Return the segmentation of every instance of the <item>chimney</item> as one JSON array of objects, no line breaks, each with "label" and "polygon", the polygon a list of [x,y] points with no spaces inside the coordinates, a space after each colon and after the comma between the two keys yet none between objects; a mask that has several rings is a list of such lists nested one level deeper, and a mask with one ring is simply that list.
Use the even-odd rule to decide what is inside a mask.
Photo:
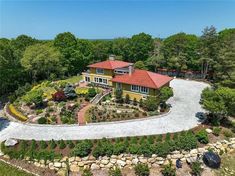
[{"label": "chimney", "polygon": [[109,60],[115,60],[115,55],[109,55]]},{"label": "chimney", "polygon": [[131,75],[133,73],[134,69],[133,64],[130,64],[129,67],[129,75]]}]

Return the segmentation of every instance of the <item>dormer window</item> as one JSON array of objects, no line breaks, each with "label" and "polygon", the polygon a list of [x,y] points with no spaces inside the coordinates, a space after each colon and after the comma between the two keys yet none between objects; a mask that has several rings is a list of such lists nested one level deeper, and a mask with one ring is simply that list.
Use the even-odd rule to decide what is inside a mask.
[{"label": "dormer window", "polygon": [[104,69],[98,68],[96,68],[96,73],[99,74],[104,74]]}]

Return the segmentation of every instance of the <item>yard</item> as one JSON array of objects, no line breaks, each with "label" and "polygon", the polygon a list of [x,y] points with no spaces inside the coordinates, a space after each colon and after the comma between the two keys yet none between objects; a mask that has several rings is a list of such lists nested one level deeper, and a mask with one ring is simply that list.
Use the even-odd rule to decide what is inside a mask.
[{"label": "yard", "polygon": [[1,161],[0,162],[0,175],[3,176],[14,176],[12,175],[17,176],[32,176],[32,175],[16,168],[5,163]]}]

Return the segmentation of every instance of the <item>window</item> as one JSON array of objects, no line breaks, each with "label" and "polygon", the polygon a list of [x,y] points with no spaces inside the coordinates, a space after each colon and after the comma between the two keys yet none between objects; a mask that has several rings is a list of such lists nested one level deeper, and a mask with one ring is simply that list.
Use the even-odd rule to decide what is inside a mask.
[{"label": "window", "polygon": [[108,85],[107,84],[107,81],[108,83],[107,79],[106,79],[95,77],[94,80],[95,83],[104,84]]},{"label": "window", "polygon": [[90,82],[90,77],[86,76],[85,79],[86,82]]},{"label": "window", "polygon": [[137,92],[139,92],[139,86],[135,85],[131,85],[131,90]]},{"label": "window", "polygon": [[96,71],[97,74],[104,74],[104,69],[97,68]]},{"label": "window", "polygon": [[116,86],[116,88],[120,90],[122,88],[122,84],[121,83],[117,83]]},{"label": "window", "polygon": [[140,92],[143,93],[148,93],[148,90],[150,90],[146,87],[141,86],[140,88]]},{"label": "window", "polygon": [[141,86],[133,85],[131,85],[131,91],[138,92],[146,94],[148,94],[149,90],[149,88]]},{"label": "window", "polygon": [[106,84],[107,84],[107,79],[103,79],[103,83]]}]

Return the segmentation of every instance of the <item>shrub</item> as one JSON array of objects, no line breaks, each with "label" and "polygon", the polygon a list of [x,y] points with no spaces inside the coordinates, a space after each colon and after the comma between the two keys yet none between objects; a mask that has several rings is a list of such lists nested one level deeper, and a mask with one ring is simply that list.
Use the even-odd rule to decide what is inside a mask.
[{"label": "shrub", "polygon": [[213,133],[215,136],[219,136],[220,132],[221,132],[221,128],[218,127],[214,127],[213,129]]},{"label": "shrub", "polygon": [[154,144],[154,136],[148,136],[148,138],[147,139],[150,144]]},{"label": "shrub", "polygon": [[223,133],[225,137],[229,138],[233,136],[233,134],[231,130],[227,129],[226,129],[222,131],[224,132]]},{"label": "shrub", "polygon": [[125,99],[125,103],[128,104],[130,103],[130,98],[129,94],[126,94]]},{"label": "shrub", "polygon": [[157,151],[155,151],[157,155],[161,156],[159,157],[164,157],[168,154],[170,153],[170,147],[168,142],[165,142],[157,144],[156,149],[155,150]]},{"label": "shrub", "polygon": [[93,176],[93,174],[89,168],[85,168],[83,171],[82,176]]},{"label": "shrub", "polygon": [[144,101],[144,105],[145,109],[147,109],[149,111],[153,111],[157,110],[159,103],[159,102],[156,97],[152,96],[148,96],[146,100]]},{"label": "shrub", "polygon": [[109,176],[122,176],[121,171],[121,169],[117,167],[113,167],[115,168],[111,168],[109,171]]},{"label": "shrub", "polygon": [[170,163],[164,166],[163,165],[163,170],[161,171],[163,175],[164,176],[176,176],[176,169],[172,167],[172,163],[170,160]]},{"label": "shrub", "polygon": [[28,118],[25,116],[14,107],[13,104],[10,104],[9,107],[9,113],[11,114],[18,119],[22,121],[26,121]]},{"label": "shrub", "polygon": [[141,155],[142,154],[147,157],[150,157],[153,153],[153,148],[150,144],[146,142],[147,143],[142,143],[139,148],[138,153],[139,154]]},{"label": "shrub", "polygon": [[149,168],[147,164],[138,164],[134,167],[135,173],[136,175],[139,176],[149,176],[150,172]]},{"label": "shrub", "polygon": [[95,88],[89,88],[88,91],[88,96],[90,97],[94,97],[96,95],[96,91]]},{"label": "shrub", "polygon": [[120,89],[116,89],[115,94],[117,104],[118,103],[123,103],[123,97],[122,99],[123,91]]},{"label": "shrub", "polygon": [[[139,106],[142,107],[143,107],[143,99],[141,98],[139,102]],[[136,99],[135,98],[135,100],[136,100]],[[136,104],[137,104],[137,103],[136,102]]]},{"label": "shrub", "polygon": [[55,141],[53,139],[49,142],[50,148],[51,149],[55,149],[57,145]]},{"label": "shrub", "polygon": [[167,133],[165,139],[167,141],[171,140],[171,136],[170,133]]},{"label": "shrub", "polygon": [[40,148],[42,149],[46,149],[48,145],[47,144],[45,141],[40,141]]},{"label": "shrub", "polygon": [[139,150],[139,145],[137,144],[130,144],[128,147],[128,149],[129,153],[133,154],[137,154]]},{"label": "shrub", "polygon": [[65,101],[66,99],[65,93],[62,91],[58,91],[52,95],[53,100],[56,101],[60,102],[61,101]]},{"label": "shrub", "polygon": [[124,142],[118,142],[120,143],[115,143],[113,146],[113,153],[114,155],[118,155],[125,152],[126,150],[126,144],[125,146]]},{"label": "shrub", "polygon": [[194,161],[196,162],[192,162],[191,165],[192,175],[199,176],[197,175],[201,175],[201,173],[203,170],[201,166],[201,163],[198,161]]},{"label": "shrub", "polygon": [[31,104],[33,103],[37,106],[42,104],[43,100],[43,91],[41,89],[37,89],[33,90],[33,88],[31,91],[27,92],[27,94],[22,97],[23,101],[27,103],[27,104]]},{"label": "shrub", "polygon": [[75,147],[74,143],[71,141],[69,141],[68,144],[69,148],[72,149]]},{"label": "shrub", "polygon": [[38,123],[41,124],[46,124],[47,123],[47,119],[44,117],[42,117],[38,119]]},{"label": "shrub", "polygon": [[65,144],[64,140],[60,140],[59,143],[59,148],[62,149],[66,148],[66,144]]},{"label": "shrub", "polygon": [[158,142],[162,142],[163,136],[161,133],[159,136],[158,134],[157,140]]},{"label": "shrub", "polygon": [[37,109],[36,111],[36,115],[40,114],[44,111],[41,109]]},{"label": "shrub", "polygon": [[137,106],[137,101],[135,97],[133,100],[133,105],[136,106]]},{"label": "shrub", "polygon": [[93,156],[97,157],[96,158],[100,156],[106,156],[104,155],[111,156],[113,152],[113,147],[112,143],[108,140],[104,138],[105,139],[103,139],[99,141],[98,141],[97,145],[93,151]]},{"label": "shrub", "polygon": [[206,144],[210,141],[209,140],[207,132],[205,130],[201,130],[197,132],[196,135],[197,140],[201,143]]},{"label": "shrub", "polygon": [[82,140],[84,141],[79,141],[75,146],[72,152],[74,154],[72,155],[83,157],[89,155],[92,149],[93,145],[91,141],[87,140]]},{"label": "shrub", "polygon": [[67,84],[63,90],[66,97],[66,98],[71,99],[75,98],[76,96],[77,98],[77,95],[74,88],[71,84]]}]

